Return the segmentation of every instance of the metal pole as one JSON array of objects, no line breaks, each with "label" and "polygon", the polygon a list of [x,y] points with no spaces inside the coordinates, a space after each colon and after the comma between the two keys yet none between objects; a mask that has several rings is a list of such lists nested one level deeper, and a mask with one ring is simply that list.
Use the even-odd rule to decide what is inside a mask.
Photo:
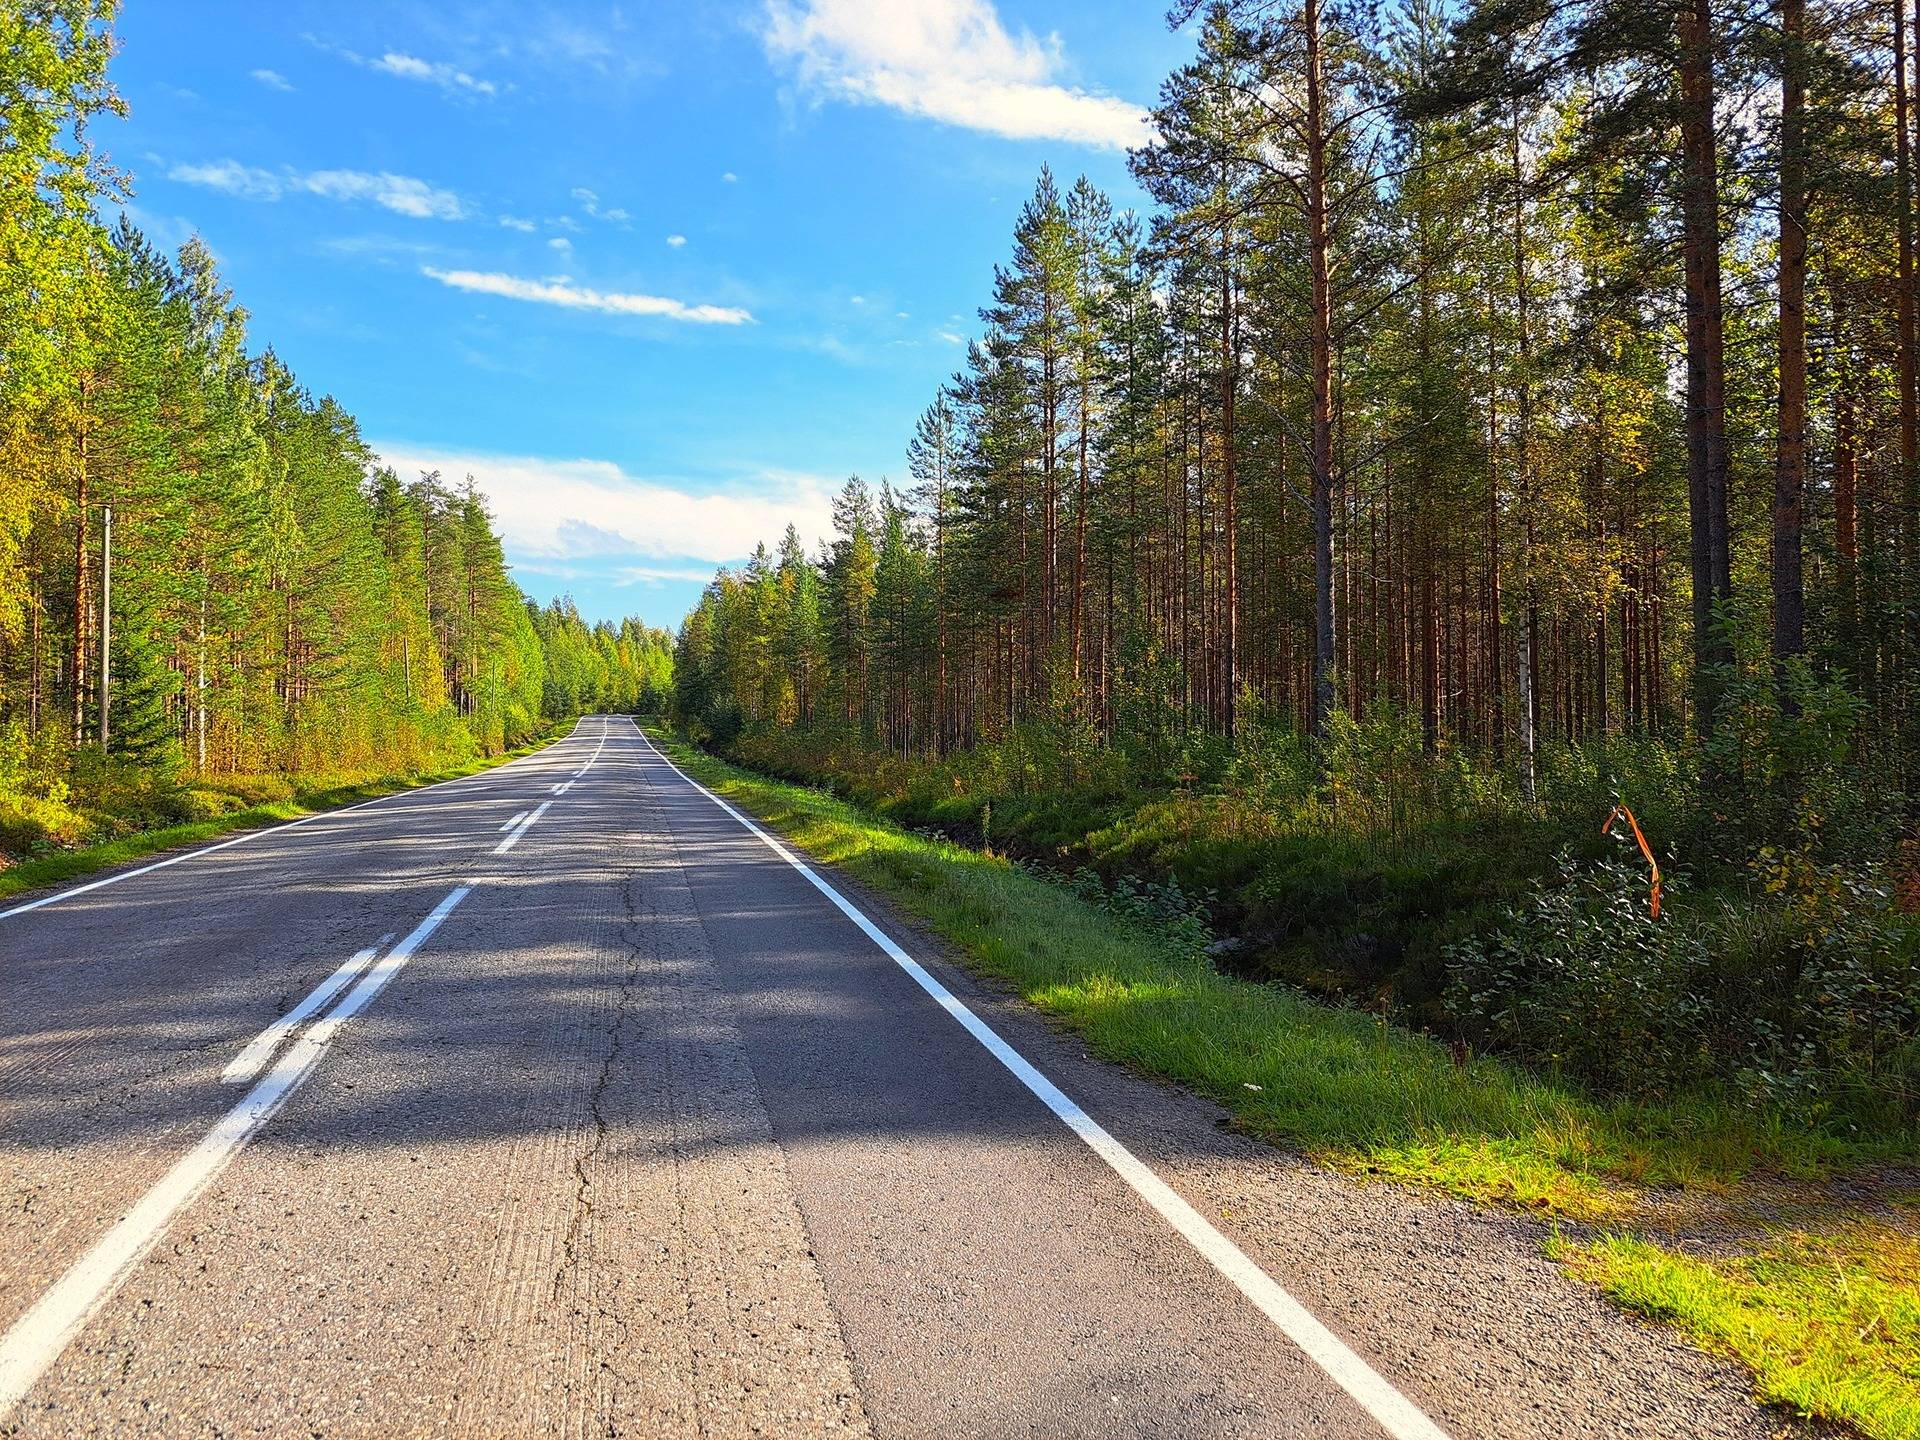
[{"label": "metal pole", "polygon": [[99,736],[102,753],[107,752],[109,737],[111,628],[111,552],[113,509],[107,504],[103,509],[101,589]]}]

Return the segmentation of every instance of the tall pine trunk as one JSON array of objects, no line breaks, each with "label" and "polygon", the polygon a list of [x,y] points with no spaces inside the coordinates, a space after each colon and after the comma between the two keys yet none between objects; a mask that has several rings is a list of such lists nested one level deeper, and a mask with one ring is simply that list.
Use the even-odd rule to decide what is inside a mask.
[{"label": "tall pine trunk", "polygon": [[1223,600],[1224,608],[1224,636],[1222,713],[1226,735],[1234,735],[1238,684],[1239,615],[1238,576],[1238,515],[1236,489],[1235,414],[1237,350],[1234,327],[1230,234],[1223,226],[1221,273],[1221,397],[1223,417],[1222,479],[1224,550]]},{"label": "tall pine trunk", "polygon": [[90,566],[91,534],[90,457],[88,427],[88,386],[83,376],[78,387],[76,453],[74,480],[74,556],[72,603],[74,626],[70,647],[71,737],[74,744],[80,744],[85,726],[89,648],[88,638],[92,623],[92,580]]},{"label": "tall pine trunk", "polygon": [[1711,0],[1683,0],[1677,26],[1682,156],[1682,234],[1685,280],[1688,483],[1693,597],[1696,726],[1703,736],[1713,729],[1720,702],[1719,669],[1732,661],[1731,641],[1715,617],[1732,595],[1728,509],[1728,458],[1725,431],[1724,333],[1715,101],[1716,95]]},{"label": "tall pine trunk", "polygon": [[1778,422],[1772,541],[1773,653],[1777,662],[1804,651],[1803,507],[1806,441],[1806,349],[1805,300],[1807,251],[1807,171],[1804,140],[1806,0],[1780,0],[1783,58],[1781,91],[1778,316]]},{"label": "tall pine trunk", "polygon": [[1332,523],[1333,437],[1331,351],[1330,235],[1327,196],[1327,147],[1320,0],[1304,0],[1302,15],[1306,56],[1306,176],[1310,282],[1311,420],[1311,513],[1314,557],[1314,627],[1312,720],[1314,735],[1325,739],[1334,701],[1334,624]]},{"label": "tall pine trunk", "polygon": [[1515,424],[1515,493],[1521,513],[1521,542],[1518,563],[1524,613],[1519,638],[1520,734],[1523,796],[1529,805],[1536,799],[1539,720],[1539,605],[1533,577],[1533,550],[1535,535],[1530,443],[1532,410],[1531,341],[1525,236],[1525,197],[1520,116],[1516,105],[1510,129],[1510,159],[1515,195],[1512,241],[1515,287],[1516,355],[1517,386]]}]

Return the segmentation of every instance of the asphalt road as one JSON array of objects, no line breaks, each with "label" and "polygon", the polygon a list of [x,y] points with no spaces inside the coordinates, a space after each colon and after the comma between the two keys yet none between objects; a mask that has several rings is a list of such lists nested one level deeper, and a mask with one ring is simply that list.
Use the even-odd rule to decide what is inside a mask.
[{"label": "asphalt road", "polygon": [[1005,997],[976,985],[879,903],[836,877],[810,875],[670,766],[627,719],[593,717],[549,750],[481,775],[334,813],[0,913],[0,1434],[613,1435],[1761,1436],[1772,1432],[1733,1372],[1617,1315],[1548,1266],[1525,1223],[1382,1187],[1359,1187],[1224,1132],[1211,1106],[1094,1062]]}]

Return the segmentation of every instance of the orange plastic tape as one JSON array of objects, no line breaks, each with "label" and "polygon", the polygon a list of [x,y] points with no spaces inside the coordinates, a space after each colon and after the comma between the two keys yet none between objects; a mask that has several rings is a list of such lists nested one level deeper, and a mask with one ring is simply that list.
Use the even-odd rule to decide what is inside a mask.
[{"label": "orange plastic tape", "polygon": [[1623,815],[1628,821],[1635,839],[1651,870],[1650,907],[1652,918],[1660,917],[1663,886],[1659,867],[1651,848],[1630,808],[1623,803],[1615,805],[1601,828],[1601,834],[1611,834],[1616,819]]}]

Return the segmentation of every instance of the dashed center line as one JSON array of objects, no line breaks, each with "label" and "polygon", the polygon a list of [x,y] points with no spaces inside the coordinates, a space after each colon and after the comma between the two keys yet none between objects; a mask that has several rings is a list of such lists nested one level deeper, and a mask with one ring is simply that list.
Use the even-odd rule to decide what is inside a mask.
[{"label": "dashed center line", "polygon": [[[344,961],[294,1007],[249,1042],[221,1074],[225,1084],[250,1081],[286,1046],[265,1074],[189,1153],[179,1160],[0,1337],[0,1426],[122,1283],[175,1217],[201,1194],[311,1074],[342,1027],[366,1008],[473,889],[472,881],[456,887],[398,943],[381,953],[393,938],[391,932]],[[491,854],[506,854],[551,805],[551,800],[517,814],[500,828],[507,833]],[[141,872],[132,871],[0,913],[1,919]],[[554,794],[563,794],[594,764],[606,744],[605,724],[593,753]],[[168,864],[225,847],[215,846],[159,863]],[[320,1020],[307,1024],[343,992],[347,992]]]},{"label": "dashed center line", "polygon": [[[445,788],[464,788],[496,780],[510,768],[548,753],[543,750],[485,772],[420,786],[334,809],[321,811],[294,821],[257,830],[249,830],[231,838],[125,870],[116,871],[98,879],[0,910],[0,922],[156,871],[302,827],[315,825],[352,813]],[[556,743],[556,747],[569,744],[580,732],[578,726],[573,733]],[[604,726],[594,756],[605,742]]]},{"label": "dashed center line", "polygon": [[516,817],[519,822],[494,849],[491,853],[495,855],[505,854],[513,848],[517,842],[541,817],[553,802],[549,800],[543,802],[522,818]]}]

